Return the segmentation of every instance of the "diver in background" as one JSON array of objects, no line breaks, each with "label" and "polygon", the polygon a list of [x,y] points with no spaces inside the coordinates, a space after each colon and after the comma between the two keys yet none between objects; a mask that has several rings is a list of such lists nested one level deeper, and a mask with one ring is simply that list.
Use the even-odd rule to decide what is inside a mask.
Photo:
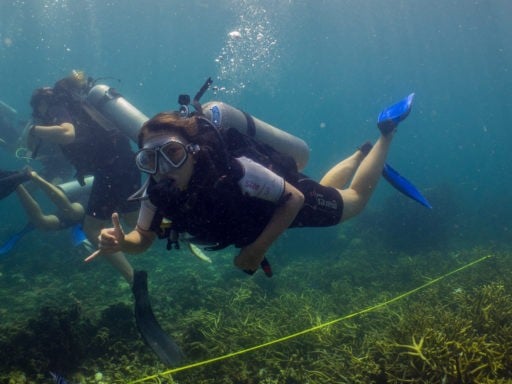
[{"label": "diver in background", "polygon": [[38,164],[30,164],[34,168],[38,168],[38,173],[43,177],[53,183],[56,184],[70,180],[72,176],[72,168],[62,154],[57,145],[50,143],[40,147],[37,152],[37,158],[27,149],[22,146],[26,141],[27,130],[31,124],[25,120],[19,119],[17,111],[5,103],[0,100],[0,148],[3,148],[6,152],[15,156],[17,160],[22,160],[28,163],[36,160]]},{"label": "diver in background", "polygon": [[[82,183],[85,176],[93,174],[94,180],[91,193],[86,208],[83,228],[90,242],[96,245],[98,234],[109,220],[113,212],[119,210],[128,222],[135,222],[137,216],[138,206],[132,202],[128,202],[127,198],[140,187],[140,175],[132,160],[134,155],[127,137],[114,130],[108,131],[93,120],[82,107],[81,98],[90,88],[84,73],[80,71],[73,71],[71,75],[56,82],[53,88],[41,88],[34,91],[31,100],[35,124],[28,131],[27,140],[28,146],[33,152],[46,142],[58,144],[65,157],[75,168],[77,180]],[[109,262],[120,271],[124,278],[131,284],[133,279],[133,269],[122,253],[118,252],[111,255]]]},{"label": "diver in background", "polygon": [[[92,245],[87,241],[81,226],[84,216],[84,206],[87,201],[92,180],[87,179],[87,187],[80,187],[76,181],[55,185],[46,180],[37,173],[29,168],[25,168],[20,171],[14,171],[0,170],[0,199],[3,199],[15,190],[29,222],[22,229],[0,243],[0,255],[8,254],[22,238],[33,230],[53,231],[71,228],[72,242],[75,246],[84,245],[84,249],[89,251],[93,249]],[[53,214],[46,214],[34,196],[35,188],[40,189],[50,200],[57,209]],[[22,185],[29,181],[33,181],[28,185]]]},{"label": "diver in background", "polygon": [[[41,143],[50,142],[58,144],[65,157],[76,168],[76,180],[82,185],[86,176],[94,176],[91,192],[86,206],[83,229],[90,243],[96,245],[100,231],[110,222],[113,212],[121,212],[128,224],[135,225],[139,207],[138,202],[128,201],[128,197],[139,189],[141,176],[133,161],[134,155],[128,137],[116,127],[109,125],[110,121],[106,120],[100,123],[92,117],[93,110],[89,111],[85,101],[86,96],[94,84],[93,79],[87,79],[82,71],[72,71],[71,75],[56,82],[53,88],[41,88],[34,91],[31,102],[33,107],[36,124],[31,127],[27,136],[28,147],[35,152]],[[147,273],[141,270],[136,274],[121,251],[109,255],[108,260],[122,275],[130,285],[135,299],[135,318],[138,330],[148,345],[168,364],[178,361],[181,357],[181,352],[176,345],[160,327],[151,309],[147,285]]]},{"label": "diver in background", "polygon": [[[5,179],[11,175],[12,184],[10,188],[14,188],[23,207],[29,221],[35,228],[46,231],[63,229],[83,221],[85,211],[83,206],[79,201],[71,202],[62,189],[44,179],[35,171],[28,169],[18,172],[0,171],[0,183],[6,184]],[[56,214],[45,214],[39,204],[23,184],[23,183],[31,181],[48,196],[57,209]]]}]

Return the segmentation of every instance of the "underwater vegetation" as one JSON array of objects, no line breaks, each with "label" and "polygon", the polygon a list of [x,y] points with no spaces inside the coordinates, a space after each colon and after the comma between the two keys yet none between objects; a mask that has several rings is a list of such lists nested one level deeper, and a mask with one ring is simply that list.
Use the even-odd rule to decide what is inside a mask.
[{"label": "underwater vegetation", "polygon": [[[506,382],[512,373],[512,335],[509,319],[512,314],[512,300],[509,281],[485,283],[480,273],[491,275],[502,266],[500,261],[491,260],[478,271],[466,271],[470,276],[457,276],[383,309],[317,331],[269,348],[208,366],[177,374],[174,379],[179,383],[334,383],[441,383]],[[287,292],[274,299],[255,294],[256,288],[243,287],[231,294],[231,301],[216,314],[208,311],[193,312],[196,319],[191,325],[192,332],[187,334],[189,349],[185,352],[195,361],[223,354],[274,339],[339,317],[342,308],[361,309],[361,303],[368,302],[367,293],[340,278],[332,283],[329,293],[305,288],[301,291]],[[375,296],[371,301],[375,303],[389,299],[389,294],[375,282],[370,289]],[[430,261],[441,262],[443,255],[430,255]],[[392,275],[402,273],[397,269]],[[475,250],[473,257],[481,252]],[[416,267],[424,266],[421,261]]]},{"label": "underwater vegetation", "polygon": [[[458,287],[450,293],[450,303],[445,300],[432,308],[426,308],[418,303],[411,305],[409,309],[412,313],[405,324],[402,320],[395,331],[395,340],[403,340],[403,344],[399,342],[379,341],[378,346],[384,359],[383,367],[390,382],[405,382],[404,377],[416,378],[414,382],[440,382],[451,383],[496,382],[510,378],[512,373],[512,350],[511,325],[508,319],[512,312],[512,297],[505,290],[503,283],[490,283],[468,290]],[[405,340],[406,334],[404,330],[411,336],[409,341]],[[428,312],[424,309],[438,309],[434,312]]]},{"label": "underwater vegetation", "polygon": [[[150,383],[288,383],[506,383],[512,375],[512,261],[509,252],[492,250],[493,257],[393,303],[285,341],[146,381]],[[488,249],[475,248],[457,251],[434,250],[412,254],[405,252],[391,254],[379,244],[371,245],[363,240],[347,242],[344,248],[330,249],[320,255],[305,247],[300,257],[278,244],[278,253],[269,255],[276,275],[270,280],[261,273],[249,278],[232,268],[232,253],[228,252],[213,256],[213,264],[202,263],[182,250],[169,253],[158,248],[136,262],[138,268],[149,270],[149,288],[155,313],[162,326],[181,346],[186,357],[183,365],[199,362],[257,346],[379,304],[490,253]],[[133,321],[131,292],[124,282],[105,264],[85,266],[64,251],[52,253],[41,245],[49,254],[46,266],[37,264],[38,271],[31,268],[30,255],[23,249],[14,258],[0,265],[1,316],[0,335],[0,383],[51,383],[49,371],[59,372],[71,383],[127,383],[168,370],[141,341]]]}]

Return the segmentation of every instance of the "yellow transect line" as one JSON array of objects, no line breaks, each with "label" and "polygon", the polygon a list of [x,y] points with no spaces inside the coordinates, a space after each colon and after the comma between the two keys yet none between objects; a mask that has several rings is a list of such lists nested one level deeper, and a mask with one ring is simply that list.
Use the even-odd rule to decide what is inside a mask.
[{"label": "yellow transect line", "polygon": [[300,336],[355,317],[387,306],[428,287],[452,275],[462,271],[492,257],[490,254],[462,266],[443,275],[433,279],[424,284],[388,300],[342,317],[321,324],[271,341],[241,350],[220,356],[206,360],[175,368],[129,382],[128,384],[132,384],[141,383],[150,380],[157,379],[162,376],[168,375],[223,360],[247,353],[295,338]]}]

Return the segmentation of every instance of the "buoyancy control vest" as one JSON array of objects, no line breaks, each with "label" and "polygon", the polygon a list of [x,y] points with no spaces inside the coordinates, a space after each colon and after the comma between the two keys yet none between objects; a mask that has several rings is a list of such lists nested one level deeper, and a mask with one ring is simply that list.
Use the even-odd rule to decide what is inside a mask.
[{"label": "buoyancy control vest", "polygon": [[71,120],[75,128],[75,138],[72,143],[60,145],[61,149],[64,155],[73,165],[77,172],[76,176],[77,180],[81,181],[85,175],[92,174],[99,170],[110,166],[117,161],[132,161],[133,153],[131,150],[128,138],[118,131],[107,131],[97,123],[82,109],[80,103],[59,107],[55,113],[60,115],[59,119]]},{"label": "buoyancy control vest", "polygon": [[210,245],[210,249],[220,249],[232,244],[238,247],[242,247],[253,242],[262,231],[272,216],[277,204],[242,194],[237,183],[243,175],[241,165],[233,158],[227,174],[223,175],[214,183],[205,184],[204,180],[210,179],[206,174],[210,169],[205,164],[197,163],[194,174],[186,191],[173,190],[171,185],[165,181],[158,183],[151,179],[147,190],[147,194],[150,200],[157,208],[157,216],[154,221],[155,226],[151,229],[158,233],[158,225],[163,217],[172,221],[172,230],[179,232],[186,232],[193,236],[195,241]]}]

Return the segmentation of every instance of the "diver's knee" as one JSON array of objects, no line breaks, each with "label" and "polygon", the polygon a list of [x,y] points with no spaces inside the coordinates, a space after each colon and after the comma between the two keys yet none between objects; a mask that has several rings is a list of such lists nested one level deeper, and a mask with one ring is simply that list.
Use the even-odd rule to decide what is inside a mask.
[{"label": "diver's knee", "polygon": [[39,230],[45,231],[49,231],[56,230],[60,229],[60,221],[58,217],[54,215],[42,215],[44,216],[35,217],[31,218],[30,222]]},{"label": "diver's knee", "polygon": [[71,214],[70,214],[72,221],[81,221],[84,219],[85,211],[83,206],[79,203],[72,203],[71,206]]},{"label": "diver's knee", "polygon": [[369,199],[365,196],[352,189],[347,189],[341,191],[343,202],[343,211],[342,215],[341,222],[348,220],[360,214],[364,209]]}]

